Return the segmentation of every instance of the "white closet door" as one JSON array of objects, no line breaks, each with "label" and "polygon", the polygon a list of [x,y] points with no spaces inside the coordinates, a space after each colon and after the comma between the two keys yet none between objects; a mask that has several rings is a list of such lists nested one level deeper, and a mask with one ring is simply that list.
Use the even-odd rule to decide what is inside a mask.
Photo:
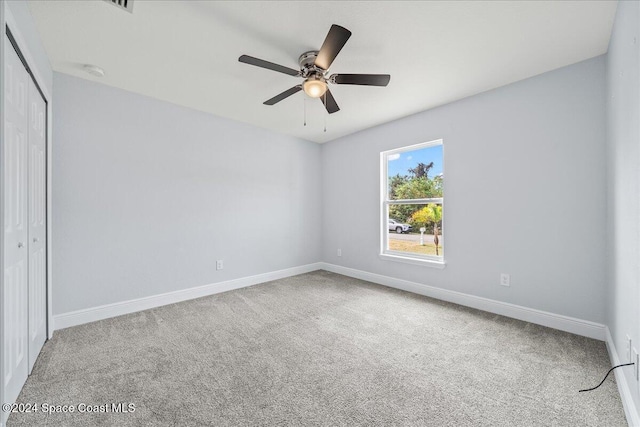
[{"label": "white closet door", "polygon": [[46,193],[45,146],[45,114],[46,104],[32,80],[29,78],[29,98],[28,161],[28,237],[29,267],[28,284],[29,342],[28,347],[30,373],[46,338],[46,227],[45,214]]},{"label": "white closet door", "polygon": [[5,36],[5,68],[4,73],[5,95],[5,111],[3,155],[4,191],[4,227],[5,239],[4,244],[3,299],[3,373],[5,396],[5,402],[13,402],[18,395],[28,375],[28,308],[27,293],[28,268],[27,183],[28,95],[30,77],[7,38]]}]

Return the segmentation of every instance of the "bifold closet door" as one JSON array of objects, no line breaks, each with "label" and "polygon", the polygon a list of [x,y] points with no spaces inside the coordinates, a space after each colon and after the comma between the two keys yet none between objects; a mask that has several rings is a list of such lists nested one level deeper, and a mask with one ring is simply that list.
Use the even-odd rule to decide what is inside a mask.
[{"label": "bifold closet door", "polygon": [[28,114],[29,104],[28,100],[30,77],[11,44],[5,36],[5,68],[4,72],[5,102],[4,142],[2,146],[4,183],[4,264],[2,293],[3,315],[3,340],[2,344],[3,358],[2,364],[5,395],[4,402],[13,402],[17,397],[28,375],[28,263],[27,172]]},{"label": "bifold closet door", "polygon": [[30,373],[46,339],[46,194],[46,169],[45,165],[46,157],[45,147],[46,133],[46,104],[32,80],[29,78],[29,93],[28,100],[29,104],[28,155],[28,250],[29,256],[28,293],[29,341],[28,345],[29,361],[29,371]]}]

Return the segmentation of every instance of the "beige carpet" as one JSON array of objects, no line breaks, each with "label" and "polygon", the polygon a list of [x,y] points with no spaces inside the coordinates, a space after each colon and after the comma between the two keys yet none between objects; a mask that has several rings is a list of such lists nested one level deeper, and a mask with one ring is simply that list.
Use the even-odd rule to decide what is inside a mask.
[{"label": "beige carpet", "polygon": [[625,426],[626,422],[613,375],[597,391],[583,394],[576,391],[596,385],[610,367],[605,343],[321,271],[317,272],[58,331],[47,344],[19,398],[19,403],[82,404],[97,407],[114,403],[135,404],[133,413],[12,414],[7,426],[167,426],[306,425],[535,426]]}]

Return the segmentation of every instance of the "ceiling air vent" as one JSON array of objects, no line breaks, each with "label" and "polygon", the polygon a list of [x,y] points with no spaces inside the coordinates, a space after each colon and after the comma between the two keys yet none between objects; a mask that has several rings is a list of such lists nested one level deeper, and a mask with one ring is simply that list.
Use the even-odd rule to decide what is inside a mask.
[{"label": "ceiling air vent", "polygon": [[108,2],[121,9],[125,10],[129,12],[132,12],[133,2],[133,0],[103,0]]}]

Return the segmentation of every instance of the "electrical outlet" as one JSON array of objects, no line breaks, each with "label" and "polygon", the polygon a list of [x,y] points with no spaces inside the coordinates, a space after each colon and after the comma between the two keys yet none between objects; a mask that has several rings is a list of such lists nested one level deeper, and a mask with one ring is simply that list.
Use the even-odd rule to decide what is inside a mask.
[{"label": "electrical outlet", "polygon": [[634,364],[634,377],[636,381],[639,381],[639,368],[640,360],[639,355],[636,349],[634,347],[632,350],[633,359],[632,360]]},{"label": "electrical outlet", "polygon": [[223,261],[224,260],[217,260],[216,263],[216,270],[222,270],[224,268]]},{"label": "electrical outlet", "polygon": [[510,275],[505,273],[502,273],[500,276],[500,285],[505,286],[510,286]]},{"label": "electrical outlet", "polygon": [[631,351],[632,347],[632,341],[629,335],[626,335],[625,359],[627,363],[631,363],[635,361],[633,360],[632,359],[632,355]]},{"label": "electrical outlet", "polygon": [[340,257],[342,256],[342,252],[341,249],[337,249],[337,256]]}]

